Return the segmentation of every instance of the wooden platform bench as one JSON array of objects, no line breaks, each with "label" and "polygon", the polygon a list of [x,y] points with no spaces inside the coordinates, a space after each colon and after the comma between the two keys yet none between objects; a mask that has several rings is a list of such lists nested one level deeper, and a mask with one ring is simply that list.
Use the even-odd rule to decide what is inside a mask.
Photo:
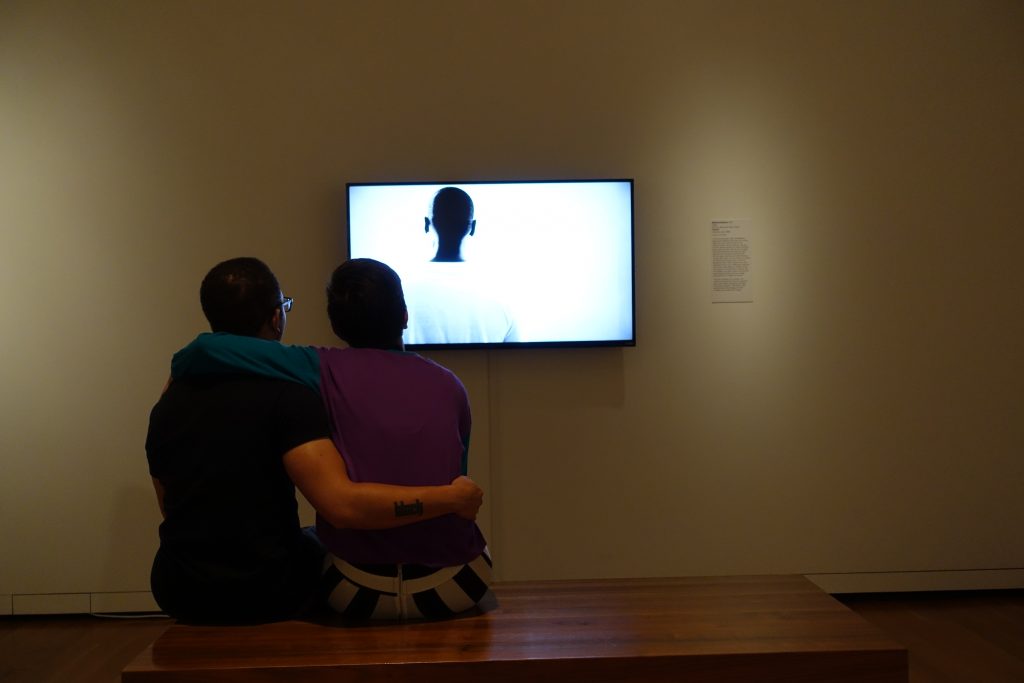
[{"label": "wooden platform bench", "polygon": [[713,682],[907,683],[908,675],[907,651],[801,576],[523,582],[496,585],[497,605],[479,615],[436,622],[410,622],[353,626],[297,621],[252,626],[210,627],[173,625],[122,672],[123,683],[394,682],[494,683]]}]

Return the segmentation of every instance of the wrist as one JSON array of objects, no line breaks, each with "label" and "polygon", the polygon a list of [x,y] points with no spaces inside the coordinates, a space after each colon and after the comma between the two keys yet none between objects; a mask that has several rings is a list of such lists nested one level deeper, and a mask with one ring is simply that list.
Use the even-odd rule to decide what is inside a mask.
[{"label": "wrist", "polygon": [[439,507],[440,514],[447,514],[456,512],[460,504],[460,496],[457,487],[453,484],[449,484],[442,487],[443,492]]}]

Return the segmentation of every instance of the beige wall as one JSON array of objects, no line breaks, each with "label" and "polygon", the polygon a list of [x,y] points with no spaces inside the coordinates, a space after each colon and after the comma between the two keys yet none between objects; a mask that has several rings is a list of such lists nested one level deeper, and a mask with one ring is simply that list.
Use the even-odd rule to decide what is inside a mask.
[{"label": "beige wall", "polygon": [[[0,4],[0,281],[6,315],[0,346],[0,595],[145,592],[158,519],[142,451],[148,410],[167,375],[170,353],[204,327],[195,296],[202,273],[221,258],[251,253],[269,261],[296,302],[288,339],[302,344],[331,341],[320,303],[323,279],[343,254],[345,181],[632,176],[636,181],[638,347],[618,350],[541,350],[436,354],[466,379],[476,414],[473,472],[489,487],[485,522],[503,579],[798,572],[816,574],[940,572],[986,581],[986,570],[1009,570],[1021,582],[1024,550],[1013,531],[1024,526],[1023,285],[1018,269],[1024,246],[1024,5],[1017,1],[449,2],[7,2]],[[710,221],[747,218],[755,231],[755,303],[710,305]]]}]

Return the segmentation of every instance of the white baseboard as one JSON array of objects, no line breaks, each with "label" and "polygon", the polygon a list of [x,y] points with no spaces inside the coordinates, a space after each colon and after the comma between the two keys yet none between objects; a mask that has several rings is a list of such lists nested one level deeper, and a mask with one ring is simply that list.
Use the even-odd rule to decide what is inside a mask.
[{"label": "white baseboard", "polygon": [[[807,578],[829,594],[857,593],[1008,589],[1024,589],[1024,568],[1011,569],[939,571],[882,572],[807,574]],[[97,614],[159,612],[159,608],[150,592],[146,591],[126,592],[10,595],[0,594],[0,615]]]},{"label": "white baseboard", "polygon": [[1024,568],[1010,569],[933,571],[847,573],[825,574],[807,574],[807,578],[829,594],[857,593],[941,591],[956,590],[1024,589]]},{"label": "white baseboard", "polygon": [[49,594],[30,594],[7,596],[0,595],[0,615],[104,614],[121,613],[157,612],[161,611],[149,591],[133,592]]}]

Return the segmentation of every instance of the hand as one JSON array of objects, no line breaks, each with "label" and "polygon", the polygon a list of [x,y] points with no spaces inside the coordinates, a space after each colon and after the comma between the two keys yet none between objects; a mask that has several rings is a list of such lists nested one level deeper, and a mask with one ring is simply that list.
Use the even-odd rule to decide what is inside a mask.
[{"label": "hand", "polygon": [[483,501],[483,490],[472,480],[465,476],[461,476],[452,481],[450,485],[455,498],[455,514],[465,519],[475,520],[479,509]]}]

